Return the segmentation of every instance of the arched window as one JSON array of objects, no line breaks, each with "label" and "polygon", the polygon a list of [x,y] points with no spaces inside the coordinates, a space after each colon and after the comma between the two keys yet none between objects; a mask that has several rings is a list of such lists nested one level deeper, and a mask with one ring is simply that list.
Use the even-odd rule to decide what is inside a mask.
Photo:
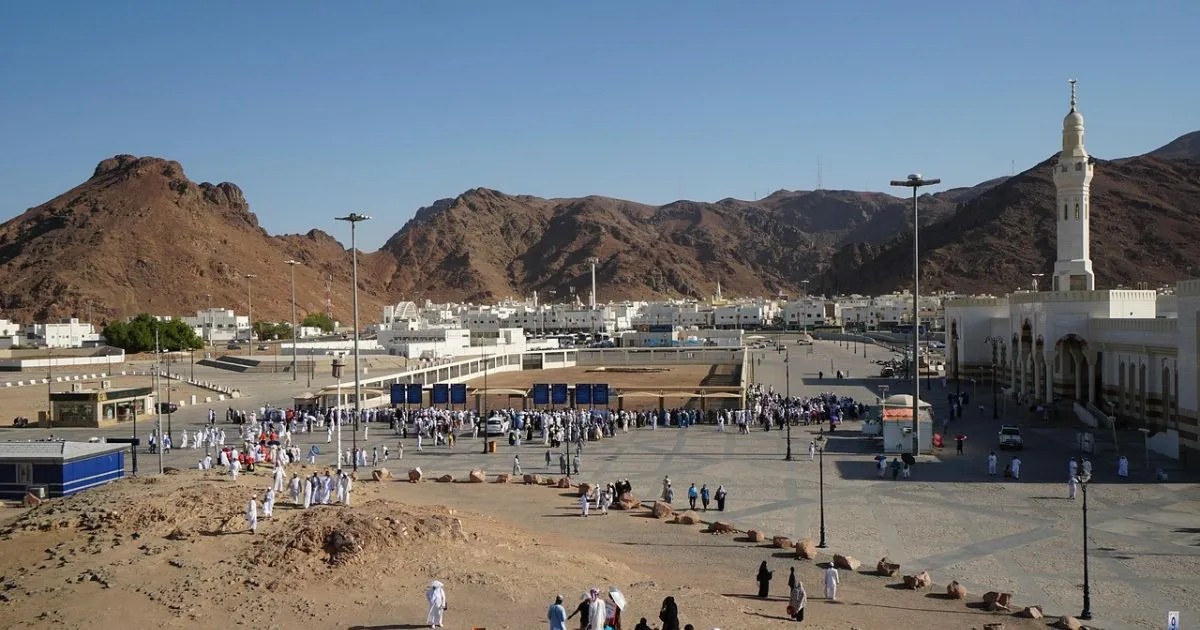
[{"label": "arched window", "polygon": [[1068,204],[1064,204],[1063,211],[1063,221],[1068,220]]},{"label": "arched window", "polygon": [[1076,202],[1074,208],[1074,219],[1076,220],[1080,220],[1080,207],[1078,202]]}]

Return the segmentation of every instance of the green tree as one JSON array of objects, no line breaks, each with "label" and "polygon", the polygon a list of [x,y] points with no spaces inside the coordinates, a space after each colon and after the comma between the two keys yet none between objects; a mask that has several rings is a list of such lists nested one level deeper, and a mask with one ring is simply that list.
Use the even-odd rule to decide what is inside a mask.
[{"label": "green tree", "polygon": [[285,322],[270,322],[260,321],[254,323],[254,331],[258,340],[273,340],[290,339],[292,335],[292,330],[289,324]]},{"label": "green tree", "polygon": [[176,351],[203,347],[203,341],[192,328],[180,319],[162,320],[154,318],[147,314],[141,314],[129,320],[112,322],[105,326],[102,334],[110,346],[121,348],[131,353],[151,351],[155,349],[155,333],[158,333],[158,345],[162,350]]},{"label": "green tree", "polygon": [[300,325],[304,327],[313,327],[321,329],[324,333],[331,333],[334,329],[334,323],[331,317],[325,313],[321,312],[312,312],[306,316]]}]

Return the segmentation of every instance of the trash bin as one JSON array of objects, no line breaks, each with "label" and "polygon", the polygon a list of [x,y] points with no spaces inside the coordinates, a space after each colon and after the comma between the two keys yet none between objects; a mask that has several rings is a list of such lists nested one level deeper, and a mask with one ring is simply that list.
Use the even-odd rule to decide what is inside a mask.
[{"label": "trash bin", "polygon": [[487,444],[487,449],[488,453],[497,453],[497,442],[494,440],[489,440]]}]

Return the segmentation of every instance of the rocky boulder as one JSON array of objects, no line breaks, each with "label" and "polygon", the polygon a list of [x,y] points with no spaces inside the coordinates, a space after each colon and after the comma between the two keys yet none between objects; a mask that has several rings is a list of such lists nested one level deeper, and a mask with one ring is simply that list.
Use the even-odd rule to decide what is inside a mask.
[{"label": "rocky boulder", "polygon": [[624,492],[619,498],[612,507],[619,510],[632,510],[641,507],[641,501],[634,495],[630,492]]},{"label": "rocky boulder", "polygon": [[946,586],[947,597],[951,599],[960,600],[965,599],[968,593],[967,589],[962,585],[956,581],[953,581]]},{"label": "rocky boulder", "polygon": [[1068,615],[1064,615],[1051,625],[1062,630],[1081,630],[1082,626],[1076,618]]},{"label": "rocky boulder", "polygon": [[39,505],[43,503],[43,500],[31,493],[27,493],[22,500],[23,506],[28,507],[34,507]]},{"label": "rocky boulder", "polygon": [[1019,617],[1033,619],[1044,619],[1044,612],[1040,606],[1029,606],[1031,607],[1026,607],[1016,614]]},{"label": "rocky boulder", "polygon": [[542,481],[540,475],[536,474],[525,474],[523,477],[523,483],[527,485],[541,485]]},{"label": "rocky boulder", "polygon": [[907,588],[914,590],[918,590],[930,587],[932,582],[930,575],[924,571],[917,574],[904,576],[904,583]]},{"label": "rocky boulder", "polygon": [[766,538],[766,534],[758,530],[748,530],[747,535],[751,542],[758,543],[765,542]]},{"label": "rocky boulder", "polygon": [[468,478],[469,483],[484,483],[486,479],[486,473],[481,469],[477,468],[470,471]]},{"label": "rocky boulder", "polygon": [[991,591],[983,594],[983,603],[986,610],[994,612],[999,610],[1010,611],[1012,602],[1012,594],[1004,592]]},{"label": "rocky boulder", "polygon": [[419,467],[408,470],[408,478],[410,482],[415,483],[422,481],[423,477],[423,473]]},{"label": "rocky boulder", "polygon": [[991,622],[983,624],[983,630],[1005,630],[1005,625],[1001,622]]},{"label": "rocky boulder", "polygon": [[443,483],[450,483],[454,481],[453,476],[449,474],[445,474],[438,478],[437,481]]},{"label": "rocky boulder", "polygon": [[388,481],[392,479],[392,476],[390,472],[387,468],[378,468],[371,471],[373,481]]},{"label": "rocky boulder", "polygon": [[796,558],[801,559],[812,560],[816,558],[817,554],[817,548],[812,540],[807,538],[796,543]]},{"label": "rocky boulder", "polygon": [[876,575],[887,577],[894,577],[899,571],[901,566],[897,563],[893,563],[888,557],[884,557],[877,562],[876,571]]},{"label": "rocky boulder", "polygon": [[651,509],[652,513],[655,518],[671,518],[674,514],[674,509],[668,504],[661,501],[655,501]]},{"label": "rocky boulder", "polygon": [[508,473],[502,473],[497,475],[496,479],[496,483],[509,483],[512,476]]},{"label": "rocky boulder", "polygon": [[861,562],[851,556],[836,554],[833,557],[833,565],[837,568],[856,572],[861,565]]},{"label": "rocky boulder", "polygon": [[776,536],[772,538],[772,547],[779,549],[789,550],[794,548],[794,543],[789,537],[783,536]]},{"label": "rocky boulder", "polygon": [[675,517],[675,522],[680,524],[693,525],[700,523],[700,517],[696,512],[689,510],[681,514],[680,514]]},{"label": "rocky boulder", "polygon": [[580,496],[591,496],[594,487],[591,483],[583,482],[579,484],[578,489]]},{"label": "rocky boulder", "polygon": [[733,533],[737,531],[735,527],[732,524],[718,521],[710,524],[708,532],[715,534],[720,534]]},{"label": "rocky boulder", "polygon": [[570,477],[562,477],[558,480],[557,487],[560,489],[569,489],[571,486]]}]

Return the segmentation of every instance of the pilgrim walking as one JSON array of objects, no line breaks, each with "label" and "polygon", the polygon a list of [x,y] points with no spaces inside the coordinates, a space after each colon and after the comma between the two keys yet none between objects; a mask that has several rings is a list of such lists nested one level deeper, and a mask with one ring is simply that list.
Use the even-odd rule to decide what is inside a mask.
[{"label": "pilgrim walking", "polygon": [[760,566],[757,573],[756,578],[759,585],[758,596],[760,598],[767,598],[769,594],[770,579],[771,580],[774,573],[768,569],[766,561],[763,561]]},{"label": "pilgrim walking", "polygon": [[436,628],[443,627],[443,620],[444,612],[447,608],[444,586],[441,582],[436,580],[431,582],[427,590],[426,596],[429,607],[427,618],[427,623],[429,623],[431,628]]}]

